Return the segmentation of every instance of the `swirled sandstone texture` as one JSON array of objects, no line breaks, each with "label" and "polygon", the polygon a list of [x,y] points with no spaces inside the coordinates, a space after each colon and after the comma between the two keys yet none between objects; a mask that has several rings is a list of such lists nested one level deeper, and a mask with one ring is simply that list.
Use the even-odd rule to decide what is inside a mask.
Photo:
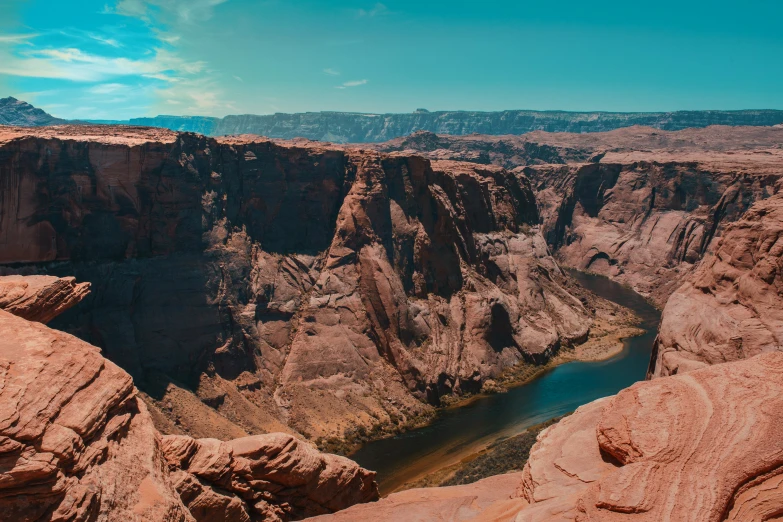
[{"label": "swirled sandstone texture", "polygon": [[30,275],[31,276],[11,275],[0,277],[0,308],[28,320],[46,323],[83,300],[89,293],[89,283],[76,283],[74,277],[66,277],[60,278],[52,276]]},{"label": "swirled sandstone texture", "polygon": [[544,362],[562,345],[586,338],[592,314],[562,286],[565,280],[538,229],[539,213],[527,178],[496,167],[454,162],[432,162],[417,156],[345,149],[310,142],[278,143],[256,137],[209,138],[154,129],[76,126],[2,130],[0,134],[0,175],[3,179],[0,263],[26,264],[48,274],[72,275],[91,284],[92,293],[78,309],[63,314],[52,325],[90,341],[134,377],[159,427],[168,433],[225,439],[276,431],[298,433],[313,439],[345,436],[383,426],[401,426],[429,413],[442,397],[480,390],[484,382],[522,360]]},{"label": "swirled sandstone texture", "polygon": [[[595,522],[706,522],[775,520],[783,510],[783,437],[779,436],[783,418],[783,353],[773,352],[737,362],[704,368],[686,374],[634,384],[617,395],[588,404],[540,434],[523,472],[497,476],[469,486],[409,490],[383,499],[373,506],[357,506],[317,520],[356,521],[371,519],[379,522],[405,520],[549,522],[562,521]],[[515,494],[506,493],[515,484]]]},{"label": "swirled sandstone texture", "polygon": [[500,165],[521,173],[531,180],[542,217],[545,238],[559,261],[565,265],[606,275],[633,288],[662,307],[669,296],[692,271],[727,224],[737,220],[753,203],[777,192],[783,169],[783,128],[715,127],[668,132],[650,128],[634,127],[603,133],[578,134],[534,132],[521,136],[440,136],[422,133],[375,146],[378,150],[416,152],[433,159],[445,158]]},{"label": "swirled sandstone texture", "polygon": [[716,245],[713,254],[704,259],[698,268],[671,297],[665,307],[650,366],[650,377],[656,377],[685,372],[708,365],[738,360],[764,352],[780,350],[783,336],[783,237],[783,196],[778,194],[754,205],[739,221],[728,226],[725,233]]}]

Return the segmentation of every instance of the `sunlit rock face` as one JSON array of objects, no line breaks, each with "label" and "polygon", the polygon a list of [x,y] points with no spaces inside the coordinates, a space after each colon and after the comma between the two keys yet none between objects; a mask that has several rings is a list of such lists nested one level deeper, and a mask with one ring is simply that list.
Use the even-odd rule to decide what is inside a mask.
[{"label": "sunlit rock face", "polygon": [[755,204],[739,221],[728,226],[723,236],[717,243],[714,250],[672,296],[664,309],[660,330],[655,346],[650,368],[650,377],[657,377],[686,372],[708,365],[743,359],[765,352],[781,350],[781,336],[783,332],[783,286],[781,271],[783,264],[783,246],[780,239],[783,234],[783,198],[779,194]]}]

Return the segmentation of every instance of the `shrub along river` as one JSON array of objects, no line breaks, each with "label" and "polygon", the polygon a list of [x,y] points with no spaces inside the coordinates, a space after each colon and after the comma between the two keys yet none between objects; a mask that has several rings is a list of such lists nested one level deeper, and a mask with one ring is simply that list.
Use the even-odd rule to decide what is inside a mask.
[{"label": "shrub along river", "polygon": [[637,293],[604,277],[571,271],[571,275],[595,294],[633,310],[643,320],[639,327],[646,331],[643,335],[625,340],[623,351],[611,359],[595,362],[570,362],[548,370],[529,382],[504,393],[482,397],[463,406],[442,410],[431,424],[390,438],[368,443],[350,457],[365,468],[377,471],[382,495],[392,492],[404,484],[460,460],[499,439],[517,434],[532,426],[573,411],[580,406],[599,398],[615,394],[645,377],[661,313]]}]

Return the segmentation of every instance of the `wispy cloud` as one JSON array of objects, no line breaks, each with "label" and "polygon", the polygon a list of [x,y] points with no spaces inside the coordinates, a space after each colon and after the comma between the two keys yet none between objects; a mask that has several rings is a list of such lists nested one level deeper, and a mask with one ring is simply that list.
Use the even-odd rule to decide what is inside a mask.
[{"label": "wispy cloud", "polygon": [[331,68],[327,68],[323,70],[323,74],[324,73],[331,76],[339,76],[340,74],[340,72]]},{"label": "wispy cloud", "polygon": [[76,48],[62,48],[60,49],[39,49],[27,51],[14,55],[0,51],[0,73],[13,76],[62,79],[80,82],[98,82],[126,76],[141,76],[168,81],[176,81],[180,75],[194,75],[204,70],[205,62],[191,62],[183,60],[177,55],[163,49],[156,49],[149,58],[136,60],[122,57],[109,57],[88,53]]},{"label": "wispy cloud", "polygon": [[40,35],[38,34],[28,34],[8,35],[4,35],[0,34],[0,44],[21,44],[34,45],[28,41]]},{"label": "wispy cloud", "polygon": [[367,10],[365,9],[360,9],[356,12],[358,17],[373,17],[385,15],[389,13],[389,9],[384,4],[379,2],[375,4],[373,8]]},{"label": "wispy cloud", "polygon": [[116,83],[104,83],[106,84],[101,84],[88,88],[87,91],[94,94],[114,94],[126,91],[131,88],[128,85]]},{"label": "wispy cloud", "polygon": [[240,82],[244,82],[244,81],[241,77],[234,75],[233,78]]},{"label": "wispy cloud", "polygon": [[355,87],[367,84],[368,80],[364,79],[362,80],[354,81],[350,81],[346,82],[341,85],[334,87],[337,89],[343,89]]},{"label": "wispy cloud", "polygon": [[123,47],[116,39],[104,37],[100,35],[93,33],[87,33],[88,37],[95,41],[100,43],[106,45],[116,48]]},{"label": "wispy cloud", "polygon": [[108,11],[112,13],[138,18],[150,23],[154,18],[174,19],[180,22],[191,23],[208,20],[213,16],[213,11],[215,7],[229,0],[119,0],[113,10]]}]

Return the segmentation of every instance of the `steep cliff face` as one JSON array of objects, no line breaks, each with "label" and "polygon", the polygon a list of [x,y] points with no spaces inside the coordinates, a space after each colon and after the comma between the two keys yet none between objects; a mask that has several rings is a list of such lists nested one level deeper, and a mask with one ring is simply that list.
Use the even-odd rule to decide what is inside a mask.
[{"label": "steep cliff face", "polygon": [[[492,477],[472,485],[407,491],[389,496],[372,506],[356,506],[317,521],[401,520],[475,520],[529,522],[576,520],[583,522],[657,521],[666,520],[704,522],[773,520],[783,509],[783,440],[778,433],[783,417],[783,353],[767,353],[744,361],[704,368],[685,375],[638,383],[615,396],[590,403],[540,434],[523,472]],[[515,494],[507,494],[511,485],[516,485]]]},{"label": "steep cliff face", "polygon": [[425,412],[443,396],[479,390],[485,380],[520,361],[545,361],[562,344],[585,339],[590,323],[589,312],[560,285],[564,280],[536,226],[540,217],[527,179],[493,166],[428,161],[419,157],[339,149],[310,143],[282,144],[251,138],[208,139],[201,136],[139,129],[74,127],[10,132],[0,147],[0,171],[4,185],[0,234],[2,263],[24,263],[55,274],[71,274],[92,284],[92,295],[77,309],[53,323],[103,348],[107,357],[129,371],[146,393],[156,419],[172,432],[224,438],[291,429],[312,438],[342,436],[351,430],[401,424]]},{"label": "steep cliff face", "polygon": [[[561,260],[567,265],[607,275],[618,281],[629,285],[661,306],[704,255],[716,236],[720,236],[726,224],[738,220],[753,203],[777,192],[783,171],[775,164],[755,160],[767,160],[768,153],[748,153],[747,163],[717,154],[694,157],[661,157],[657,155],[607,154],[599,163],[579,165],[526,167],[523,172],[536,182],[537,194],[545,216],[544,235]],[[769,152],[770,156],[783,161],[783,154]]]},{"label": "steep cliff face", "polygon": [[[0,481],[0,505],[3,521],[169,521],[196,522],[236,520],[282,522],[332,512],[360,502],[378,499],[375,474],[342,457],[323,454],[291,436],[279,433],[224,441],[176,436],[161,437],[128,374],[101,356],[99,349],[78,339],[0,310]],[[51,293],[28,291],[23,308],[3,301],[0,307],[27,315],[31,309],[49,318],[62,310],[62,300],[51,300]],[[0,278],[0,284],[13,283],[16,288],[47,289],[63,280],[41,276]],[[78,301],[87,293],[83,286],[72,285],[72,301]]]},{"label": "steep cliff face", "polygon": [[780,239],[783,234],[783,197],[779,194],[757,203],[738,221],[728,226],[724,235],[716,245],[713,253],[703,260],[696,271],[679,287],[666,304],[650,367],[650,377],[657,377],[685,372],[708,365],[743,359],[765,352],[781,350],[783,333],[783,248]]},{"label": "steep cliff face", "polygon": [[489,135],[517,135],[535,131],[581,133],[610,131],[618,128],[642,125],[668,130],[675,130],[713,125],[748,125],[769,126],[783,123],[783,111],[769,110],[749,110],[745,111],[683,111],[663,113],[626,113],[543,111],[508,111],[492,112],[446,111],[433,112],[421,111],[405,114],[368,114],[329,112],[263,115],[233,115],[223,118],[163,116],[131,119],[128,124],[167,128],[181,131],[200,132],[215,136],[249,133],[284,139],[303,138],[341,143],[364,143],[381,142],[421,131],[451,135],[466,135],[475,133]]},{"label": "steep cliff face", "polygon": [[531,180],[544,224],[543,231],[549,245],[560,261],[566,265],[603,274],[629,285],[661,306],[703,256],[727,223],[735,221],[756,201],[776,193],[781,175],[783,128],[715,127],[669,132],[649,128],[635,127],[603,133],[578,134],[535,132],[520,136],[448,136],[423,133],[375,145],[377,150],[415,152],[432,159],[447,158],[486,164],[496,164],[523,174]]}]

